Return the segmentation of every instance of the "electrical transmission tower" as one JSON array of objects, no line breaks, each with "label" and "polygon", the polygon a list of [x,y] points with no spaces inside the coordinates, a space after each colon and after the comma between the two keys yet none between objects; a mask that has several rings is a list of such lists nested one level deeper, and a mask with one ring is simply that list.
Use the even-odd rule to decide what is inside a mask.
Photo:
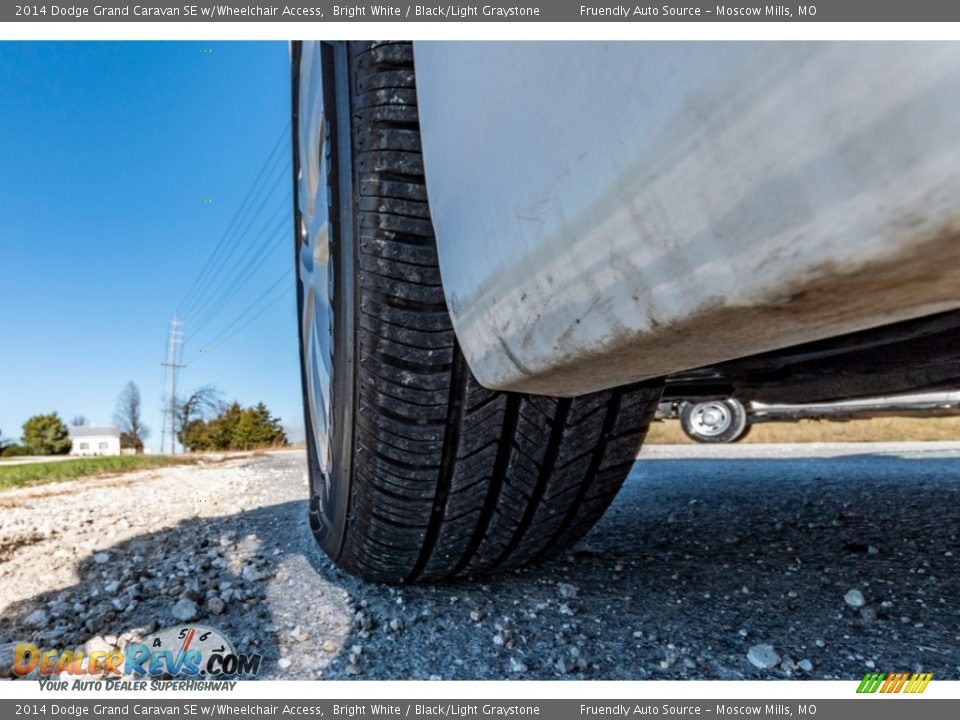
[{"label": "electrical transmission tower", "polygon": [[[177,370],[186,366],[178,363],[179,346],[183,335],[181,328],[182,324],[175,312],[170,324],[167,360],[160,365],[169,368],[171,384],[171,396],[168,410],[170,417],[171,455],[176,454],[176,428],[177,406],[176,386]],[[164,427],[166,424],[166,418],[164,418]],[[161,447],[161,454],[164,448]]]}]

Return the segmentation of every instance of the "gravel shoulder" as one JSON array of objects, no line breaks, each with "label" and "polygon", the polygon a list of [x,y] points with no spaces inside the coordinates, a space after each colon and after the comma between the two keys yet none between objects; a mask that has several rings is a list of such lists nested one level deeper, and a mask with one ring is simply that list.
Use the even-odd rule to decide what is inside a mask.
[{"label": "gravel shoulder", "polygon": [[623,679],[858,678],[868,670],[933,672],[937,679],[960,679],[960,541],[960,443],[847,445],[653,446],[645,450],[617,500],[596,529],[573,551],[540,566],[482,580],[434,586],[393,587],[361,583],[333,567],[316,547],[306,523],[306,470],[302,452],[279,452],[206,466],[184,466],[0,492],[0,664],[8,668],[13,643],[29,640],[50,646],[109,647],[183,621],[195,621],[223,630],[239,650],[264,654],[264,678],[459,679]]}]

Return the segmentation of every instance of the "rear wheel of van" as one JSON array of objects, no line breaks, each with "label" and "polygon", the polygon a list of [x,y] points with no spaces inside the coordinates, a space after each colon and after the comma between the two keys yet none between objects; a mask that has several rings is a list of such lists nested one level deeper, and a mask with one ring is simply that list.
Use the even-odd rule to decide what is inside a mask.
[{"label": "rear wheel of van", "polygon": [[373,581],[431,581],[473,575],[530,562],[574,543],[600,518],[630,470],[659,398],[660,382],[621,388],[570,399],[491,391],[477,384],[457,346],[442,288],[422,164],[412,48],[409,43],[350,43],[325,46],[322,54],[326,118],[322,169],[329,199],[329,234],[298,231],[298,276],[302,362],[311,491],[310,524],[321,546],[340,567]]},{"label": "rear wheel of van", "polygon": [[750,425],[747,410],[739,401],[732,399],[701,402],[697,403],[685,402],[680,406],[679,417],[682,429],[687,436],[699,443],[732,443],[741,440],[749,433]]}]

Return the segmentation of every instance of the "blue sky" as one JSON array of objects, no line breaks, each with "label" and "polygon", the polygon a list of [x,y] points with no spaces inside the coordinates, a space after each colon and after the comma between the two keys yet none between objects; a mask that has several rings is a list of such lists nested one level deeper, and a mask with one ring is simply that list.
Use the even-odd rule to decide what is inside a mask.
[{"label": "blue sky", "polygon": [[[58,411],[65,421],[80,413],[96,424],[110,423],[118,393],[129,379],[141,388],[152,448],[159,448],[163,361],[169,320],[227,230],[272,149],[281,143],[247,210],[226,237],[213,274],[205,277],[184,316],[187,341],[179,383],[188,390],[210,382],[246,405],[262,400],[288,426],[302,430],[293,281],[288,274],[260,304],[253,303],[292,267],[289,188],[289,63],[286,43],[112,42],[108,43],[0,42],[0,327],[0,429],[5,437],[19,438],[23,421],[35,413]],[[263,314],[221,345],[212,344],[218,335],[228,335],[259,311]]]}]

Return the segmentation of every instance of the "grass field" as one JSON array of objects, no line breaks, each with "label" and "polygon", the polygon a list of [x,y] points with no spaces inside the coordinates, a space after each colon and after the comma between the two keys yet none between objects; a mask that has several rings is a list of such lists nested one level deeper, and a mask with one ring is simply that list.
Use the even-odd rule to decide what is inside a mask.
[{"label": "grass field", "polygon": [[[755,425],[742,443],[798,443],[821,442],[881,442],[914,441],[960,441],[960,417],[946,418],[878,418],[840,422],[804,420],[797,423],[775,422]],[[680,444],[693,442],[683,434],[678,421],[670,420],[652,424],[646,440],[647,444]]]},{"label": "grass field", "polygon": [[41,462],[17,465],[0,466],[0,489],[48,483],[98,475],[113,474],[151,468],[196,462],[196,458],[184,456],[141,455],[139,456],[126,456],[82,458],[52,462]]}]

